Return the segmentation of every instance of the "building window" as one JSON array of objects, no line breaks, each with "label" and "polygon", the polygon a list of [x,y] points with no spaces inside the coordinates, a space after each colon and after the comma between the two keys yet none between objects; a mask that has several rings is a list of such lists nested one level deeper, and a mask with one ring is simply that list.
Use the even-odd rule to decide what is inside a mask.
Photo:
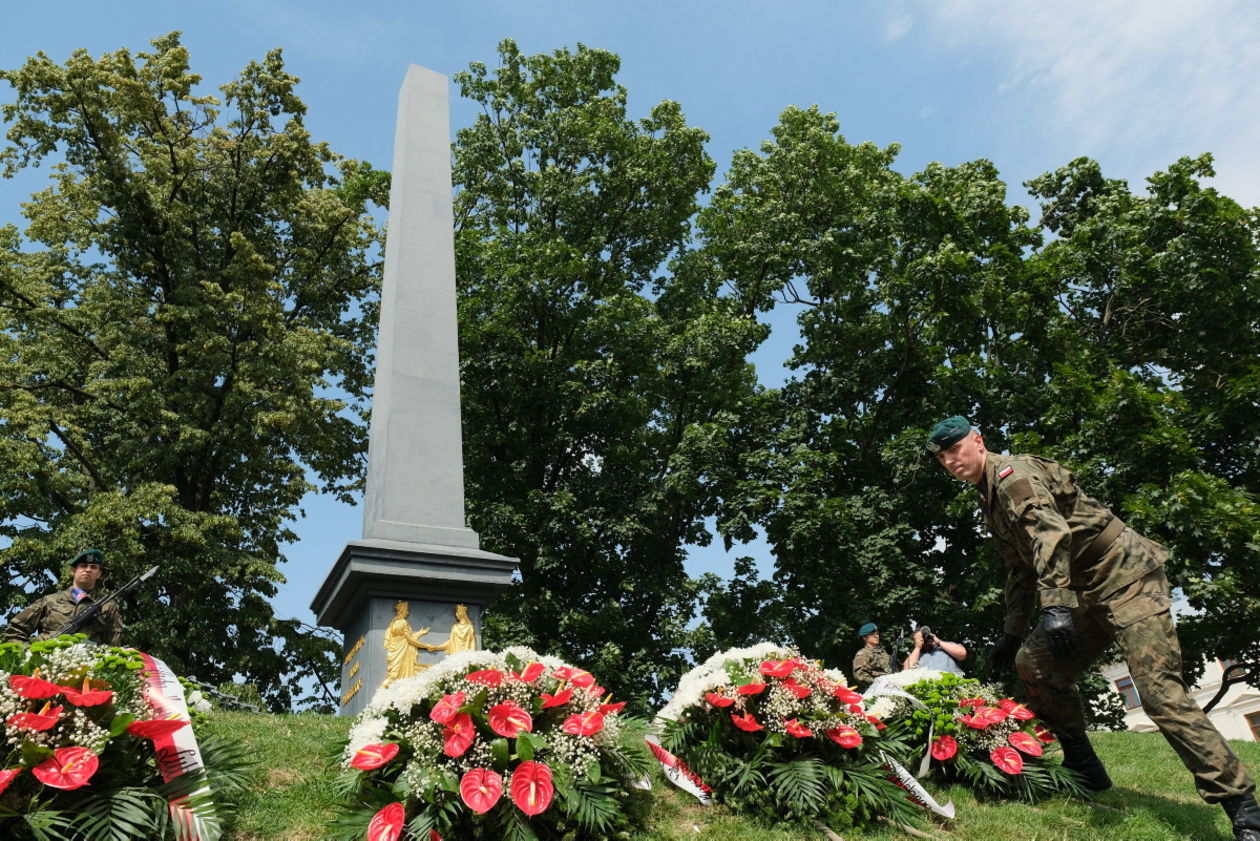
[{"label": "building window", "polygon": [[1260,741],[1260,712],[1254,712],[1244,716],[1250,728],[1253,740]]},{"label": "building window", "polygon": [[1126,708],[1130,710],[1141,707],[1141,701],[1137,690],[1130,676],[1126,675],[1115,681],[1115,685],[1118,692],[1123,696]]}]

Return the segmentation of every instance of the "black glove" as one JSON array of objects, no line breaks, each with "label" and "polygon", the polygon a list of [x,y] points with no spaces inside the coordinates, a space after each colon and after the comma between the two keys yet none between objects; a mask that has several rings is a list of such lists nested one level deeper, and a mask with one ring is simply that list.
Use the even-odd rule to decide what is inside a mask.
[{"label": "black glove", "polygon": [[1011,671],[1014,667],[1016,655],[1020,646],[1021,637],[1006,632],[990,650],[988,659],[993,675],[996,676]]},{"label": "black glove", "polygon": [[1067,659],[1076,655],[1079,649],[1077,635],[1074,626],[1070,608],[1059,606],[1045,607],[1041,627],[1047,637],[1050,649],[1054,657],[1060,659]]}]

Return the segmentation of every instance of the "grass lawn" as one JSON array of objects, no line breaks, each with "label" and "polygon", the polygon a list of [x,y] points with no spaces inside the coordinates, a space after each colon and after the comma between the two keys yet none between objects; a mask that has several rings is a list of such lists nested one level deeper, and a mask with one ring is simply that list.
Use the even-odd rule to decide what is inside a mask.
[{"label": "grass lawn", "polygon": [[[1191,777],[1159,734],[1103,733],[1092,737],[1117,785],[1091,802],[1057,797],[1034,806],[994,801],[977,801],[966,789],[931,787],[940,802],[952,799],[958,812],[954,821],[923,821],[917,829],[938,839],[960,841],[1175,841],[1225,841],[1232,838],[1222,809],[1204,804],[1195,793]],[[350,719],[310,715],[284,716],[215,712],[207,729],[240,740],[259,764],[250,791],[236,800],[237,814],[228,841],[316,841],[338,806],[332,783],[337,774],[336,753],[350,726]],[[642,841],[807,841],[818,841],[826,836],[813,829],[766,826],[749,822],[720,807],[703,807],[658,777],[653,781],[657,795],[653,821]],[[884,826],[864,833],[840,832],[845,841],[911,838],[897,827]],[[1251,769],[1260,770],[1260,743],[1232,744]]]}]

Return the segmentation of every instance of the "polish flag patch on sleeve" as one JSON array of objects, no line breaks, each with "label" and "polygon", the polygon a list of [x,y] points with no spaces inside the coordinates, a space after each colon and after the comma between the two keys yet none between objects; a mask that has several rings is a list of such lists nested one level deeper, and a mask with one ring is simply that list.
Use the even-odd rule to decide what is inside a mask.
[{"label": "polish flag patch on sleeve", "polygon": [[997,475],[998,479],[1003,479],[1010,475],[1013,471],[1013,467],[1008,465],[1000,470]]}]

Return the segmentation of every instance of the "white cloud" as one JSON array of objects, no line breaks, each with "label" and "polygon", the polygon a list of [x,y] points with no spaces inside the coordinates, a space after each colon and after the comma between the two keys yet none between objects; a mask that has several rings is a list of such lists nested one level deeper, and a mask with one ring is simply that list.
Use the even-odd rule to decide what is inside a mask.
[{"label": "white cloud", "polygon": [[995,59],[1005,75],[996,88],[1002,96],[1034,96],[1047,106],[1046,129],[1072,146],[1109,159],[1124,158],[1134,169],[1117,175],[1134,180],[1183,156],[1209,151],[1217,157],[1217,188],[1249,205],[1260,204],[1260,158],[1253,152],[1260,134],[1260,4],[1245,0],[1063,0],[1054,4],[1026,0],[949,0],[931,7],[953,45]]},{"label": "white cloud", "polygon": [[890,41],[894,41],[899,39],[909,32],[913,25],[914,19],[912,15],[908,14],[902,14],[890,20],[885,26],[884,33],[885,40]]}]

